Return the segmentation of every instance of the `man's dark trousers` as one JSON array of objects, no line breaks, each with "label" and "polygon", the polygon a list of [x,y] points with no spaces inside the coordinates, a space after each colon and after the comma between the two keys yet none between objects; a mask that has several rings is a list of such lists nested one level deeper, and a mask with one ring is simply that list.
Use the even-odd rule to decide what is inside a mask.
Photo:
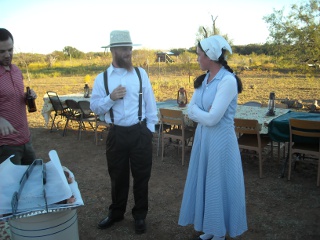
[{"label": "man's dark trousers", "polygon": [[135,204],[132,210],[133,219],[145,219],[148,211],[148,183],[151,175],[152,159],[152,133],[146,126],[144,121],[135,125],[128,127],[124,127],[113,125],[110,129],[107,137],[106,146],[106,154],[108,166],[108,171],[111,179],[112,197],[112,203],[109,207],[109,218],[118,219],[122,218],[126,210],[127,203],[130,184],[130,168],[133,179],[133,191]]}]

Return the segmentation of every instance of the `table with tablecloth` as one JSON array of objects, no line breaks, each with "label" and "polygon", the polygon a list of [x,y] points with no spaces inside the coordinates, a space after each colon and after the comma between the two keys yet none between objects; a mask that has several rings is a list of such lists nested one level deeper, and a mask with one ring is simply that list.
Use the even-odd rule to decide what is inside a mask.
[{"label": "table with tablecloth", "polygon": [[[266,107],[257,107],[251,106],[239,105],[238,104],[236,113],[235,118],[246,119],[254,119],[258,120],[258,121],[261,126],[260,134],[268,134],[268,125],[273,119],[278,117],[288,112],[290,110],[286,109],[276,109],[275,114],[274,116],[267,116],[268,108]],[[162,108],[178,110],[182,110],[185,116],[185,119],[186,125],[191,125],[193,124],[192,120],[189,119],[187,113],[187,107],[179,107],[176,102],[172,101],[167,101],[169,102],[157,102],[157,109]]]},{"label": "table with tablecloth", "polygon": [[316,121],[320,121],[320,114],[316,113],[303,112],[289,111],[289,112],[280,116],[276,118],[270,123],[268,127],[269,131],[269,135],[273,141],[282,142],[290,142],[290,138],[289,119],[293,118],[298,119],[309,120]]},{"label": "table with tablecloth", "polygon": [[244,119],[256,119],[261,126],[260,134],[268,134],[268,126],[273,120],[274,119],[280,116],[281,116],[289,111],[288,109],[280,109],[280,108],[275,110],[275,114],[276,115],[272,116],[267,115],[268,109],[267,107],[259,107],[242,105],[238,105],[236,113],[235,118]]},{"label": "table with tablecloth", "polygon": [[[274,119],[269,123],[268,128],[269,135],[272,140],[278,142],[289,142],[290,140],[290,135],[289,120],[292,118],[299,119],[316,121],[320,121],[320,114],[316,113],[302,112],[293,111],[289,111],[289,112],[278,117]],[[288,154],[285,160],[281,173],[281,177],[284,177],[284,175],[288,159],[289,153],[288,151]],[[299,139],[295,139],[295,141],[301,141],[307,142],[312,141],[318,141],[317,139],[305,138],[300,138],[300,140]]]}]

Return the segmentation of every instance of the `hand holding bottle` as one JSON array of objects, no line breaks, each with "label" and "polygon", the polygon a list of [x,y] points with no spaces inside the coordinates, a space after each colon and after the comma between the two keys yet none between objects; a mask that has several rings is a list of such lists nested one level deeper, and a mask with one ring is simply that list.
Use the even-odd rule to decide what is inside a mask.
[{"label": "hand holding bottle", "polygon": [[28,108],[28,112],[36,112],[37,110],[35,100],[37,96],[35,92],[31,89],[29,88],[31,87],[27,87],[26,90],[26,103]]},{"label": "hand holding bottle", "polygon": [[36,99],[37,97],[37,95],[33,89],[29,88],[29,93],[32,98]]}]

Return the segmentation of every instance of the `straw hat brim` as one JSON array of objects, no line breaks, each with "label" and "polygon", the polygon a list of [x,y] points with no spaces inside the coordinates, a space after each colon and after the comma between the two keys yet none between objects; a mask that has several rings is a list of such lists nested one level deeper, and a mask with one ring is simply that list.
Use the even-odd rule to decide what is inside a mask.
[{"label": "straw hat brim", "polygon": [[116,44],[111,44],[107,46],[103,46],[100,48],[107,48],[116,47],[120,47],[135,46],[141,46],[141,44],[124,43],[118,43],[120,44],[114,43]]}]

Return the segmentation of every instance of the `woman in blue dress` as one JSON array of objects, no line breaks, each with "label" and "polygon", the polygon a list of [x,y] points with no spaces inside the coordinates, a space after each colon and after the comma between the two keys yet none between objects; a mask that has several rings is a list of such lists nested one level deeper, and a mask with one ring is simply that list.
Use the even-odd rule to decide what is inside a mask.
[{"label": "woman in blue dress", "polygon": [[247,230],[247,225],[244,181],[241,158],[234,126],[234,119],[236,111],[238,94],[242,92],[242,84],[240,78],[236,76],[228,65],[226,59],[226,51],[232,54],[231,47],[225,39],[217,34],[199,41],[197,48],[198,61],[201,69],[208,72],[194,81],[195,91],[188,106],[188,117],[198,123],[193,144],[180,212],[178,225],[185,226],[193,223],[195,231],[204,232],[196,239],[225,239],[226,234],[232,237],[239,236]]}]

